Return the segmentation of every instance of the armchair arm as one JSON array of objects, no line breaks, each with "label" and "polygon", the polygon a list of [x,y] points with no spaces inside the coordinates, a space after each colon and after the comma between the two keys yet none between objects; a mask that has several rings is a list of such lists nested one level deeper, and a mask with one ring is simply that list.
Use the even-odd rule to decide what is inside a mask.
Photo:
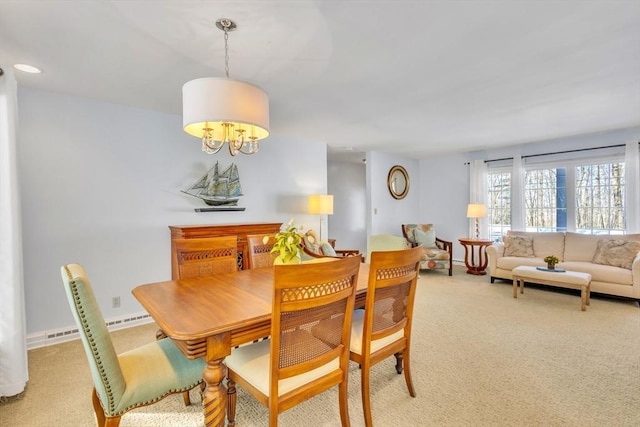
[{"label": "armchair arm", "polygon": [[436,245],[439,249],[444,250],[445,250],[451,254],[452,254],[452,242],[441,239],[436,237]]},{"label": "armchair arm", "polygon": [[442,250],[444,250],[448,252],[449,256],[449,276],[452,276],[453,270],[453,254],[452,252],[453,244],[451,241],[447,241],[436,237],[436,246]]},{"label": "armchair arm", "polygon": [[489,263],[489,271],[490,275],[497,270],[497,262],[498,258],[503,257],[504,253],[505,246],[503,242],[498,242],[491,245],[486,248],[486,253],[488,257]]},{"label": "armchair arm", "polygon": [[305,245],[302,243],[301,242],[300,247],[305,254],[313,258],[323,258],[327,256],[320,254],[319,254],[312,251]]},{"label": "armchair arm", "polygon": [[337,255],[344,257],[345,256],[353,256],[358,255],[360,254],[359,250],[355,249],[341,249],[343,250],[336,249],[335,251]]}]

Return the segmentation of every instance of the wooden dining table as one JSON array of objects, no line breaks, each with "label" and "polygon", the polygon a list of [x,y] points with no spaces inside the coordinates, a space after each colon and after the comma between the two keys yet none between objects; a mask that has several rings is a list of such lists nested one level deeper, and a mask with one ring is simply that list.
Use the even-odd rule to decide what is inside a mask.
[{"label": "wooden dining table", "polygon": [[[273,267],[244,270],[212,276],[145,284],[135,287],[131,292],[163,331],[189,359],[205,358],[206,366],[203,375],[206,386],[203,399],[205,426],[221,426],[225,425],[227,394],[224,382],[227,372],[224,360],[235,347],[270,335],[274,271]],[[364,307],[370,266],[361,262],[356,292],[356,307]]]}]

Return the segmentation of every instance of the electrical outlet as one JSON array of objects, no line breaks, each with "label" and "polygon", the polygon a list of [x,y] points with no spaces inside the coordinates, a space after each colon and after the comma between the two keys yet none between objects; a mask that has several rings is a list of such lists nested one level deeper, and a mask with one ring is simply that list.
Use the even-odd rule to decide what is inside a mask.
[{"label": "electrical outlet", "polygon": [[120,306],[121,301],[120,300],[120,296],[117,296],[112,298],[112,308],[119,308]]}]

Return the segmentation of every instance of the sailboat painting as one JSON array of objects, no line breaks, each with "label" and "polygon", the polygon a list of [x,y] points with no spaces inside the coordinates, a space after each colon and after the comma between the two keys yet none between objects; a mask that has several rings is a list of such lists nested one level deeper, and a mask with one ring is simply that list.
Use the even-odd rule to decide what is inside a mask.
[{"label": "sailboat painting", "polygon": [[243,197],[237,166],[233,163],[220,173],[218,167],[218,161],[205,175],[199,179],[188,189],[182,192],[201,199],[209,206],[226,207],[236,206],[241,195]]}]

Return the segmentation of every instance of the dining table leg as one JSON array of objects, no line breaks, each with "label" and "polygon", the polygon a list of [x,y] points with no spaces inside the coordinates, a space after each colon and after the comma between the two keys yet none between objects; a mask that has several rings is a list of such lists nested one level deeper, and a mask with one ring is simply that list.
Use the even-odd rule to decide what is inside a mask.
[{"label": "dining table leg", "polygon": [[226,366],[223,362],[225,357],[230,354],[231,349],[230,344],[230,334],[221,334],[219,335],[211,336],[207,338],[206,360],[207,364],[204,371],[203,378],[206,384],[203,398],[204,420],[207,427],[213,426],[218,427],[223,427],[225,424],[225,413],[227,405],[227,392],[224,384],[224,380],[227,374],[227,370]]}]

